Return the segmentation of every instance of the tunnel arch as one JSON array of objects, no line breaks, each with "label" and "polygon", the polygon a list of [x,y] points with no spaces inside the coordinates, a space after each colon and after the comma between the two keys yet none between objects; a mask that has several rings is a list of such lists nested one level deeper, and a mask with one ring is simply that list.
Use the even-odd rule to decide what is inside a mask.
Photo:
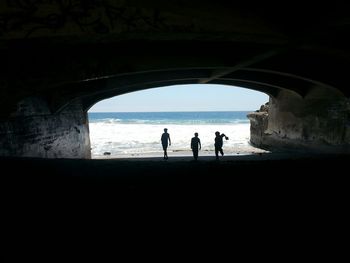
[{"label": "tunnel arch", "polygon": [[[191,68],[189,69],[172,69],[142,72],[137,72],[112,76],[107,76],[103,78],[92,80],[88,80],[81,83],[82,86],[91,85],[96,87],[101,86],[96,91],[91,94],[82,95],[78,98],[81,98],[84,106],[84,110],[88,110],[93,105],[101,100],[130,92],[159,87],[184,84],[200,84],[207,78],[211,77],[212,72],[219,69],[207,68]],[[245,88],[262,92],[267,94],[272,97],[276,97],[281,90],[287,90],[300,97],[305,97],[309,91],[316,86],[328,90],[341,96],[342,92],[331,86],[324,83],[287,73],[264,70],[247,68],[211,80],[204,83],[211,84],[217,84],[228,85]],[[227,68],[218,68],[222,71],[227,71]],[[62,104],[59,108],[64,107]]]},{"label": "tunnel arch", "polygon": [[[3,125],[15,130],[3,137],[4,150],[2,155],[38,156],[48,158],[67,157],[90,158],[91,154],[87,111],[94,104],[104,99],[131,92],[152,88],[183,84],[221,84],[242,87],[266,93],[270,98],[268,115],[264,117],[259,113],[248,116],[252,123],[251,134],[251,141],[255,146],[268,150],[279,149],[311,151],[340,152],[349,152],[350,130],[348,123],[349,101],[342,91],[318,80],[311,79],[304,76],[273,70],[247,67],[243,68],[217,67],[196,67],[194,68],[178,68],[141,71],[101,76],[92,79],[61,85],[60,89],[32,101],[28,97],[24,99],[29,109],[41,109],[42,112],[33,112],[23,116],[18,109],[10,115],[21,120],[15,122],[11,120]],[[18,126],[29,120],[31,124],[25,130],[28,135],[23,135]],[[44,123],[39,130],[35,128],[40,122]],[[8,141],[18,141],[13,147]],[[41,101],[43,105],[33,105]],[[37,139],[35,133],[43,138]],[[317,92],[317,97],[311,98]]]},{"label": "tunnel arch", "polygon": [[[266,131],[260,131],[261,143],[267,145],[295,145],[308,147],[312,144],[340,146],[348,150],[350,142],[348,69],[350,64],[348,9],[346,4],[319,4],[310,6],[289,3],[289,9],[285,8],[286,3],[278,5],[261,2],[251,3],[219,1],[188,1],[176,0],[168,4],[157,0],[141,1],[105,1],[74,1],[74,5],[69,2],[55,1],[34,1],[24,4],[19,1],[8,1],[3,4],[0,14],[4,21],[0,29],[0,51],[2,67],[0,82],[0,156],[76,157],[89,158],[89,143],[85,136],[88,132],[86,112],[97,101],[120,94],[153,87],[180,84],[211,83],[239,86],[264,92],[270,95],[270,109]],[[52,17],[60,18],[53,22]]]}]

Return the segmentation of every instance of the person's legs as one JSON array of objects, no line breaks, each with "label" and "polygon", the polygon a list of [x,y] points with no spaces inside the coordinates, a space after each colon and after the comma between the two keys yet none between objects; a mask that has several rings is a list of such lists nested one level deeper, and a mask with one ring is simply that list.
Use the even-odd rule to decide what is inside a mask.
[{"label": "person's legs", "polygon": [[218,152],[219,152],[219,148],[217,147],[215,147],[215,151],[216,159],[218,160],[219,159]]},{"label": "person's legs", "polygon": [[194,159],[197,160],[198,158],[198,149],[194,149],[193,152]]},{"label": "person's legs", "polygon": [[219,150],[222,156],[224,155],[223,149],[221,147],[220,150]]},{"label": "person's legs", "polygon": [[168,159],[167,152],[167,146],[165,145],[163,145],[164,155],[164,159]]}]

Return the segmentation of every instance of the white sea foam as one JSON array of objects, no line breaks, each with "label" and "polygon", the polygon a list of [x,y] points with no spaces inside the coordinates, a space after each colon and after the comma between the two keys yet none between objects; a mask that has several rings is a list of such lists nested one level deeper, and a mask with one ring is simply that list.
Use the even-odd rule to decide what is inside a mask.
[{"label": "white sea foam", "polygon": [[90,136],[92,151],[92,158],[98,158],[104,155],[105,152],[110,152],[112,156],[127,156],[143,154],[153,154],[161,156],[163,151],[160,140],[164,128],[168,128],[168,132],[170,135],[172,145],[168,149],[169,153],[173,152],[190,151],[190,142],[195,132],[198,132],[202,145],[202,151],[214,151],[214,144],[215,132],[218,131],[228,136],[230,140],[224,140],[224,154],[249,153],[257,149],[249,145],[250,133],[250,123],[223,125],[214,125],[202,124],[194,125],[160,124],[121,124],[115,121],[105,122],[94,122],[90,123]]}]

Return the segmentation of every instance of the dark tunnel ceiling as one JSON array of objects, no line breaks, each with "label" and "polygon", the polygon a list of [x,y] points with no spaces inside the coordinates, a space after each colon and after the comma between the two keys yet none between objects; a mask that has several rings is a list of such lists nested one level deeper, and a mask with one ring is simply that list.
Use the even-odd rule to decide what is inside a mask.
[{"label": "dark tunnel ceiling", "polygon": [[55,111],[74,98],[83,98],[86,108],[91,103],[109,96],[163,84],[200,83],[207,78],[207,83],[237,84],[273,95],[281,88],[291,89],[303,97],[315,83],[340,90],[344,95],[349,96],[348,85],[350,19],[347,3],[335,1],[315,4],[288,0],[277,4],[259,1],[236,1],[232,4],[225,1],[132,1],[0,1],[0,45],[1,65],[0,100],[2,113],[7,108],[11,109],[20,100],[28,96],[38,95],[47,98]]}]

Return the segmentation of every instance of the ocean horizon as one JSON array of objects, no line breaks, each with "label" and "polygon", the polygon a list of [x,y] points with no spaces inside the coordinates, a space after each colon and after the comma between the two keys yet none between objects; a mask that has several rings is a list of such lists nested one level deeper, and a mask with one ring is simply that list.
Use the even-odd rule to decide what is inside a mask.
[{"label": "ocean horizon", "polygon": [[249,144],[250,134],[250,122],[246,115],[251,111],[181,111],[177,112],[88,112],[89,120],[90,136],[92,152],[92,158],[111,157],[131,157],[148,155],[149,156],[162,156],[163,151],[160,141],[164,128],[168,129],[172,143],[168,150],[169,158],[173,152],[177,154],[191,155],[190,141],[195,132],[199,133],[199,137],[202,145],[202,150],[199,154],[211,154],[214,150],[214,140],[216,131],[223,133],[229,137],[229,140],[224,140],[224,151],[226,155],[246,154],[250,154],[258,150]]}]

